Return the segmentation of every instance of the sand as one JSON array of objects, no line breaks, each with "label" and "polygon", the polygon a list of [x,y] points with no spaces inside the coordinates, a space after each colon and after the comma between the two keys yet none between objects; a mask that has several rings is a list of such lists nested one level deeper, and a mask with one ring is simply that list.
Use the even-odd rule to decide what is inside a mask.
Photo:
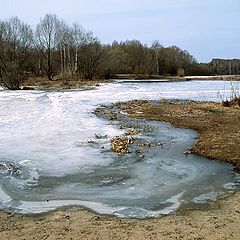
[{"label": "sand", "polygon": [[55,211],[47,214],[36,216],[29,216],[13,215],[5,213],[0,213],[0,239],[100,239],[104,240],[117,239],[134,239],[138,240],[145,239],[196,239],[200,240],[205,239],[213,240],[218,239],[240,239],[240,233],[239,229],[240,223],[240,192],[227,196],[225,196],[218,200],[213,209],[207,211],[193,210],[187,210],[164,217],[155,219],[139,220],[132,220],[120,219],[104,216],[100,216],[82,209],[76,207],[72,207],[62,210]]}]

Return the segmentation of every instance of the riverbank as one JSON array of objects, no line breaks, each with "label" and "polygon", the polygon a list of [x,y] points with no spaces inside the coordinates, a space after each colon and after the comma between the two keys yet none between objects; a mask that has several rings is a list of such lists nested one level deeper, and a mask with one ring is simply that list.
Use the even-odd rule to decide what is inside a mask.
[{"label": "riverbank", "polygon": [[113,79],[126,80],[157,80],[162,79],[170,81],[177,81],[196,80],[214,80],[233,81],[239,81],[240,79],[240,75],[224,75],[206,76],[180,76],[160,75],[153,75],[135,74],[117,74],[113,76]]},{"label": "riverbank", "polygon": [[[240,239],[239,227],[240,221],[240,191],[232,194],[228,194],[221,197],[212,206],[209,210],[190,210],[179,211],[175,214],[160,218],[154,219],[137,220],[133,219],[119,219],[107,216],[100,216],[78,207],[71,207],[40,215],[32,216],[14,214],[0,213],[0,239],[112,239],[180,239],[222,239]],[[232,163],[239,168],[240,164],[239,145],[240,113],[239,108],[226,108],[216,103],[207,103],[168,101],[162,100],[161,102],[133,101],[126,103],[117,103],[117,107],[123,111],[127,112],[130,117],[171,122],[174,126],[194,129],[200,133],[197,144],[189,151],[214,159],[218,159]]]},{"label": "riverbank", "polygon": [[23,90],[44,89],[70,89],[89,88],[99,86],[99,84],[104,83],[109,83],[117,81],[118,82],[130,82],[134,81],[139,82],[170,82],[181,81],[185,81],[187,80],[183,77],[165,76],[156,75],[152,76],[141,75],[125,74],[121,74],[117,75],[115,75],[112,79],[92,80],[75,80],[65,81],[61,79],[56,77],[52,80],[49,80],[45,77],[30,77],[23,82],[22,87]]},{"label": "riverbank", "polygon": [[22,89],[26,90],[37,89],[73,89],[86,88],[99,86],[100,83],[112,82],[113,81],[107,80],[79,80],[63,81],[62,79],[58,79],[48,80],[47,78],[41,77],[33,77],[26,80],[25,80],[22,86]]},{"label": "riverbank", "polygon": [[0,213],[0,238],[8,240],[23,239],[28,240],[33,239],[37,240],[48,239],[60,239],[64,240],[69,239],[81,239],[118,240],[122,239],[127,240],[159,239],[163,240],[178,239],[190,240],[194,239],[203,240],[215,240],[219,239],[223,240],[227,239],[236,240],[240,239],[239,226],[240,220],[240,192],[228,196],[224,196],[215,203],[215,208],[207,211],[195,210],[190,210],[183,212],[179,212],[173,215],[169,215],[165,217],[154,219],[137,220],[131,219],[121,219],[105,216],[100,216],[77,207],[73,207],[52,212],[36,216],[29,216],[13,215],[5,213]]},{"label": "riverbank", "polygon": [[26,90],[39,89],[76,89],[89,87],[93,87],[97,86],[102,83],[107,83],[116,81],[121,82],[140,82],[138,83],[145,82],[177,82],[193,80],[197,80],[201,81],[205,80],[212,81],[216,80],[216,81],[220,80],[225,81],[240,81],[240,76],[233,75],[219,76],[187,76],[183,77],[173,76],[168,76],[154,75],[150,76],[146,75],[123,74],[119,74],[114,76],[109,80],[78,80],[64,81],[61,79],[56,78],[50,81],[45,77],[30,77],[23,82],[22,89]]}]

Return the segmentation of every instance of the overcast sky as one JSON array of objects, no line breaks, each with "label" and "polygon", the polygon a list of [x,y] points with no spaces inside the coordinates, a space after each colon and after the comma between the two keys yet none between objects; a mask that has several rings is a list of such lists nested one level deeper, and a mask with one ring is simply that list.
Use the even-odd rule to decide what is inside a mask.
[{"label": "overcast sky", "polygon": [[110,43],[114,40],[126,40],[137,39],[144,43],[150,44],[155,40],[159,40],[164,46],[175,45],[190,52],[199,62],[206,62],[215,57],[224,58],[240,58],[240,0],[39,0],[0,0],[0,19],[4,20],[13,16],[17,16],[22,20],[34,26],[38,23],[41,17],[48,13],[52,13],[65,20],[70,23],[75,22],[79,23],[85,28],[94,32],[103,43]]}]

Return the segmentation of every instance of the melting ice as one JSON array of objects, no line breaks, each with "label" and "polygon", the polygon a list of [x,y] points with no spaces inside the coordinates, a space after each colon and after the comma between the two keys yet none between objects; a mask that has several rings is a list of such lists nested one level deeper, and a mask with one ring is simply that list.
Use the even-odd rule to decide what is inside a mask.
[{"label": "melting ice", "polygon": [[[0,91],[0,204],[1,208],[24,213],[35,213],[48,211],[63,206],[76,204],[90,208],[99,213],[113,214],[122,217],[136,217],[141,218],[169,213],[186,204],[213,198],[219,192],[224,191],[224,186],[234,186],[238,184],[231,166],[215,161],[209,161],[201,157],[192,155],[186,157],[183,153],[195,143],[196,133],[190,130],[174,128],[166,123],[151,122],[132,120],[132,124],[137,124],[142,128],[150,126],[153,131],[142,132],[137,138],[162,143],[161,147],[156,147],[150,151],[145,151],[145,157],[143,161],[139,161],[134,153],[126,156],[118,156],[110,151],[110,139],[114,136],[122,134],[123,130],[118,128],[118,122],[111,123],[96,116],[93,112],[99,104],[109,104],[113,102],[140,99],[158,100],[162,98],[174,98],[200,100],[218,100],[218,92],[223,90],[225,95],[229,94],[231,87],[229,83],[214,81],[194,81],[192,82],[160,83],[120,83],[104,84],[95,89],[84,91],[80,90],[58,91]],[[101,138],[96,136],[106,136]]]}]

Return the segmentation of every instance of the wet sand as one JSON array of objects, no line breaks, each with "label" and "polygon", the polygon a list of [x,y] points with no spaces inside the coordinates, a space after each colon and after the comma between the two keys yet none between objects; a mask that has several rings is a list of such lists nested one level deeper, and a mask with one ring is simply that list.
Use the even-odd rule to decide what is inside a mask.
[{"label": "wet sand", "polygon": [[[142,220],[130,219],[120,219],[108,216],[100,216],[96,214],[78,207],[70,207],[44,214],[36,215],[26,215],[10,214],[3,212],[0,213],[0,239],[112,239],[200,239],[198,240],[207,239],[240,239],[240,233],[239,229],[240,221],[240,192],[231,193],[227,194],[221,197],[207,210],[194,210],[190,209],[176,212],[175,214],[159,218]],[[184,127],[194,129],[200,133],[197,144],[190,151],[213,159],[217,159],[234,164],[239,170],[240,162],[239,144],[240,126],[240,112],[239,108],[226,108],[214,103],[205,103],[162,101],[158,104],[154,104],[144,101],[133,101],[126,104],[118,104],[118,107],[125,111],[132,117],[154,120],[167,121],[178,127]]]},{"label": "wet sand", "polygon": [[207,211],[189,210],[164,217],[156,219],[138,220],[132,220],[120,219],[104,216],[100,216],[82,209],[74,207],[63,210],[55,211],[47,214],[35,216],[28,216],[12,215],[5,213],[0,213],[0,239],[104,239],[134,239],[138,240],[143,239],[213,239],[240,239],[239,225],[240,223],[240,192],[227,196],[225,196],[218,200],[213,209]]}]

